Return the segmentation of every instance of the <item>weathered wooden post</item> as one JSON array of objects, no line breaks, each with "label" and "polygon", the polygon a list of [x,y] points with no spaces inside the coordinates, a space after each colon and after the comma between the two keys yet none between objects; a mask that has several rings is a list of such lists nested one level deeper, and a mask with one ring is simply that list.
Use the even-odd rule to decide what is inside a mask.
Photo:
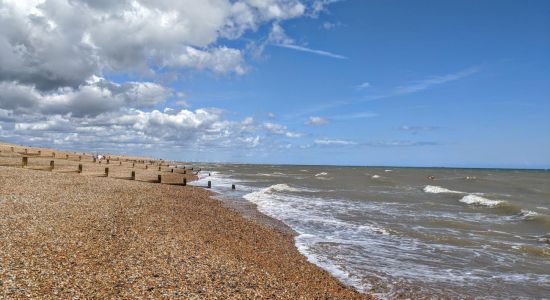
[{"label": "weathered wooden post", "polygon": [[236,189],[235,184],[232,184],[232,190],[235,190]]},{"label": "weathered wooden post", "polygon": [[183,178],[183,186],[186,186],[187,184],[187,179],[185,178]]},{"label": "weathered wooden post", "polygon": [[158,171],[161,171],[161,166],[159,166],[158,169]]},{"label": "weathered wooden post", "polygon": [[135,167],[135,163],[133,161],[132,166],[133,169]]},{"label": "weathered wooden post", "polygon": [[208,181],[208,188],[211,188],[211,181]]},{"label": "weathered wooden post", "polygon": [[41,150],[39,150],[38,153],[39,157],[41,154]]},{"label": "weathered wooden post", "polygon": [[69,155],[67,153],[66,155],[66,159],[68,160],[69,159]]},{"label": "weathered wooden post", "polygon": [[81,164],[79,164],[78,167],[78,172],[79,174],[82,173],[83,169],[83,165]]},{"label": "weathered wooden post", "polygon": [[93,163],[96,163],[97,160],[96,157],[93,157]]},{"label": "weathered wooden post", "polygon": [[174,173],[174,169],[172,167],[171,172],[172,173]]},{"label": "weathered wooden post", "polygon": [[51,161],[50,162],[50,170],[51,172],[54,168],[54,164],[55,164],[53,160]]},{"label": "weathered wooden post", "polygon": [[24,150],[25,155],[26,154],[28,153],[28,149],[26,147]]},{"label": "weathered wooden post", "polygon": [[108,164],[110,164],[110,159],[107,159],[106,162]]},{"label": "weathered wooden post", "polygon": [[119,164],[120,167],[122,165],[122,161],[120,161]]},{"label": "weathered wooden post", "polygon": [[56,156],[55,152],[52,152],[52,157],[55,158]]},{"label": "weathered wooden post", "polygon": [[148,169],[148,165],[145,165],[145,169]]},{"label": "weathered wooden post", "polygon": [[22,167],[27,167],[28,163],[28,157],[22,157]]},{"label": "weathered wooden post", "polygon": [[79,156],[79,161],[83,160],[82,159],[82,156]]},{"label": "weathered wooden post", "polygon": [[158,183],[161,183],[162,182],[161,178],[162,179],[161,175],[158,175],[157,178]]},{"label": "weathered wooden post", "polygon": [[105,168],[105,177],[108,177],[109,173],[109,168],[107,168],[109,167]]},{"label": "weathered wooden post", "polygon": [[183,174],[186,174],[186,170],[184,170]]},{"label": "weathered wooden post", "polygon": [[131,180],[135,180],[135,171],[132,171],[131,174]]}]

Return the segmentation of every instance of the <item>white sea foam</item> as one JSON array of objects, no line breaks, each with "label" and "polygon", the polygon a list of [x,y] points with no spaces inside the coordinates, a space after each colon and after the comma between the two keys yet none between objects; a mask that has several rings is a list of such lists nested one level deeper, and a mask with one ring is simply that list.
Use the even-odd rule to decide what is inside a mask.
[{"label": "white sea foam", "polygon": [[428,185],[423,188],[424,192],[429,193],[436,193],[434,194],[444,193],[463,194],[463,192],[451,190],[442,187],[436,186]]},{"label": "white sea foam", "polygon": [[325,172],[322,172],[315,175],[317,177],[321,176],[325,176],[329,174]]},{"label": "white sea foam", "polygon": [[490,207],[495,207],[504,203],[504,201],[498,200],[492,200],[476,195],[470,194],[463,197],[463,198],[459,200],[460,202],[468,204],[485,206]]},{"label": "white sea foam", "polygon": [[522,209],[520,213],[520,216],[524,219],[528,220],[534,217],[539,215],[539,213],[533,211],[525,210]]},{"label": "white sea foam", "polygon": [[374,175],[370,178],[376,179],[381,178],[381,176],[374,174],[376,175]]}]

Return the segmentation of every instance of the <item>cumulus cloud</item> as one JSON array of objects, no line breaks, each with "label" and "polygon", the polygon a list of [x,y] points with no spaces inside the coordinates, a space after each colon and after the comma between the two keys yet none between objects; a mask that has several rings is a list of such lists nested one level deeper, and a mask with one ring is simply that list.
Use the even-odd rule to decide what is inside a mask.
[{"label": "cumulus cloud", "polygon": [[298,0],[235,1],[223,0],[204,1],[200,0],[170,1],[166,0],[106,1],[76,0],[59,0],[25,1],[7,0],[0,3],[0,80],[30,84],[41,90],[50,90],[65,86],[76,87],[91,76],[101,74],[103,70],[149,72],[158,67],[173,69],[198,69],[221,73],[245,74],[246,70],[242,50],[219,45],[220,39],[238,39],[248,30],[255,30],[264,22],[281,21],[302,16],[306,13],[307,6]]},{"label": "cumulus cloud", "polygon": [[[95,0],[0,0],[0,136],[16,141],[79,147],[127,148],[123,145],[141,148],[154,144],[183,147],[190,145],[199,147],[260,146],[268,138],[296,138],[304,135],[279,124],[258,122],[251,117],[240,121],[230,121],[223,110],[212,108],[190,109],[185,95],[165,86],[162,82],[163,75],[201,71],[218,75],[240,76],[247,73],[247,47],[241,48],[233,41],[264,26],[280,27],[279,37],[269,37],[291,46],[295,43],[290,39],[284,40],[285,32],[279,24],[285,20],[318,14],[331,1],[273,0],[258,1],[254,0],[127,0],[117,1]],[[122,75],[115,78],[148,78],[139,80],[115,81],[105,74]]]},{"label": "cumulus cloud", "polygon": [[77,117],[86,116],[91,116],[110,111],[115,111],[125,107],[140,108],[148,108],[163,102],[172,92],[158,84],[147,82],[129,82],[122,84],[113,83],[102,78],[93,77],[92,79],[75,88],[69,87],[59,88],[52,91],[42,91],[31,85],[21,84],[14,82],[0,82],[0,107],[14,112],[18,114],[43,114],[47,115],[62,114],[70,114]]},{"label": "cumulus cloud", "polygon": [[289,138],[298,138],[302,136],[303,136],[303,134],[296,132],[289,131],[287,127],[283,125],[269,122],[267,122],[263,124],[263,128],[269,132],[276,135],[281,135],[285,136]]},{"label": "cumulus cloud", "polygon": [[306,121],[306,125],[314,126],[318,126],[328,124],[329,122],[329,120],[325,118],[321,117],[312,116]]}]

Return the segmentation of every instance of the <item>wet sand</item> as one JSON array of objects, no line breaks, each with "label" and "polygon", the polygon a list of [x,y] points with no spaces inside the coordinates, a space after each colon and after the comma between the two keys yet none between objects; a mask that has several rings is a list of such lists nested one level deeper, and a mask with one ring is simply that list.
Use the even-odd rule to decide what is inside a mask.
[{"label": "wet sand", "polygon": [[[146,169],[142,163],[134,167],[122,157],[109,163],[109,177],[101,177],[105,164],[92,163],[90,156],[83,156],[82,161],[78,161],[78,154],[71,153],[70,160],[55,159],[55,170],[47,171],[51,157],[29,157],[29,167],[20,168],[22,154],[10,151],[10,145],[0,145],[0,179],[0,298],[221,298],[342,299],[369,299],[368,295],[360,294],[339,282],[328,273],[308,262],[295,248],[292,232],[277,226],[267,226],[265,217],[245,217],[211,197],[212,193],[204,189],[188,186],[152,183],[160,173],[164,183],[180,183],[185,175],[190,181],[194,176],[172,173],[167,166],[159,173],[157,165]],[[127,177],[133,169],[138,181],[115,179]],[[83,165],[83,174],[75,173],[79,163]],[[45,148],[40,156],[50,156]],[[65,152],[56,152],[56,157],[64,156]]]}]

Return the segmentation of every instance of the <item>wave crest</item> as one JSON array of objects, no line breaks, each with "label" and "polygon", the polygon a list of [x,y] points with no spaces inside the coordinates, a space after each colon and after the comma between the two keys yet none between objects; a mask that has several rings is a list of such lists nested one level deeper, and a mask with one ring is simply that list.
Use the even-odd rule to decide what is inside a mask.
[{"label": "wave crest", "polygon": [[437,186],[428,185],[423,188],[424,192],[429,193],[433,193],[437,194],[442,193],[450,193],[459,194],[463,194],[463,192],[451,190],[438,186]]},{"label": "wave crest", "polygon": [[506,202],[505,201],[499,200],[493,200],[485,198],[482,197],[477,195],[470,194],[465,196],[461,199],[459,201],[463,203],[475,205],[485,206],[490,207],[496,207],[501,205]]}]

